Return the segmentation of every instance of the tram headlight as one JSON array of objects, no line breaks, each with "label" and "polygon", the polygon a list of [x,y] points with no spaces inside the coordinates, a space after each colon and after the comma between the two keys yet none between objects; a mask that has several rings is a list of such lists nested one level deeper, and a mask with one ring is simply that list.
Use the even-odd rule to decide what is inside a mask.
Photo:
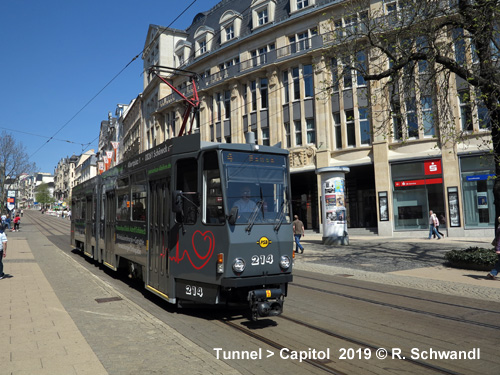
[{"label": "tram headlight", "polygon": [[281,256],[280,263],[280,267],[285,270],[289,268],[291,263],[291,262],[289,257],[284,255],[285,256]]},{"label": "tram headlight", "polygon": [[233,267],[234,272],[238,273],[242,273],[244,270],[246,266],[245,262],[244,260],[240,258],[236,258],[233,262],[232,269]]}]

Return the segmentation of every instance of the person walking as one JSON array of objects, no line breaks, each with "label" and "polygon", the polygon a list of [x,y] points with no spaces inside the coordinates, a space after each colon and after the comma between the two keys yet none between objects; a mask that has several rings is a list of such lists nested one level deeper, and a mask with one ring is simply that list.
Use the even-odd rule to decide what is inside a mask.
[{"label": "person walking", "polygon": [[439,220],[438,220],[436,215],[434,214],[432,210],[430,210],[429,213],[429,235],[428,239],[431,239],[433,234],[434,234],[439,238],[437,239],[441,239],[441,235],[436,231],[436,221],[438,226],[439,224]]},{"label": "person walking", "polygon": [[[441,221],[441,220],[437,218],[437,215],[435,215],[436,217],[435,224],[436,232],[443,237],[445,237],[445,236],[442,232],[441,233],[439,229]],[[441,214],[441,218],[444,223],[445,220],[443,214],[442,216]],[[433,235],[433,238],[437,237],[435,236],[437,235]]]},{"label": "person walking", "polygon": [[0,235],[0,280],[7,276],[3,271],[3,260],[6,256],[7,250],[7,237],[4,232],[5,232],[5,229],[3,225],[1,226]]},{"label": "person walking", "polygon": [[295,252],[298,253],[298,252],[300,248],[301,253],[303,253],[305,248],[301,245],[300,240],[301,237],[304,236],[304,227],[303,223],[300,219],[299,221],[298,215],[294,215],[293,228],[293,232],[295,240],[296,246]]},{"label": "person walking", "polygon": [[494,245],[496,254],[498,258],[496,263],[495,264],[493,269],[487,274],[487,278],[494,280],[497,279],[497,276],[500,270],[500,217],[498,217],[497,222],[498,220],[498,225],[495,233],[495,237],[492,243]]}]

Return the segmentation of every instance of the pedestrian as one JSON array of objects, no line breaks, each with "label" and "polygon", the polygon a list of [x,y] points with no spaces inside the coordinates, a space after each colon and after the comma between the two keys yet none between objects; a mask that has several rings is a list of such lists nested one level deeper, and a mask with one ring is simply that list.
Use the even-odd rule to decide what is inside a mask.
[{"label": "pedestrian", "polygon": [[19,227],[21,218],[20,218],[19,214],[17,215],[16,216],[13,221],[14,223],[14,231],[19,231]]},{"label": "pedestrian", "polygon": [[23,209],[21,209],[21,217],[23,217]]},{"label": "pedestrian", "polygon": [[3,271],[3,260],[6,256],[7,250],[7,237],[4,232],[6,230],[2,224],[0,227],[0,280],[7,276]]},{"label": "pedestrian", "polygon": [[495,237],[492,243],[494,246],[498,259],[494,266],[494,268],[487,274],[487,278],[494,280],[497,279],[498,272],[500,271],[500,218],[499,216],[497,220],[499,225],[498,225],[496,230]]},{"label": "pedestrian", "polygon": [[441,235],[436,231],[436,222],[438,226],[439,224],[439,220],[438,220],[436,215],[434,214],[432,210],[430,210],[429,213],[429,235],[428,239],[431,239],[433,234],[437,235],[438,239],[441,239]]},{"label": "pedestrian", "polygon": [[[435,215],[436,217],[435,224],[436,232],[443,237],[445,236],[444,234],[439,231],[439,227],[442,219],[443,223],[444,221],[445,220],[443,215],[441,215],[441,219],[439,219],[438,220],[437,215]],[[436,236],[434,233],[433,238],[437,237]]]},{"label": "pedestrian", "polygon": [[296,246],[295,252],[298,253],[299,248],[302,254],[303,253],[305,248],[301,245],[300,240],[301,237],[304,236],[304,227],[303,223],[300,219],[299,221],[298,215],[294,215],[293,228],[293,232],[295,240]]}]

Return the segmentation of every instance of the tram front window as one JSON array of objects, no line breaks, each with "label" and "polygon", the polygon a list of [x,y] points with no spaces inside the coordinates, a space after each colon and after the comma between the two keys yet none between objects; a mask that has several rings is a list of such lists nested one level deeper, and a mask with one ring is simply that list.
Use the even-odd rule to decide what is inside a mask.
[{"label": "tram front window", "polygon": [[235,224],[248,224],[252,217],[252,224],[273,224],[278,220],[285,222],[290,222],[289,204],[286,193],[288,186],[285,157],[278,155],[269,155],[234,152],[224,152],[223,156],[226,181],[227,207],[227,213],[234,207],[238,208],[238,215]]}]

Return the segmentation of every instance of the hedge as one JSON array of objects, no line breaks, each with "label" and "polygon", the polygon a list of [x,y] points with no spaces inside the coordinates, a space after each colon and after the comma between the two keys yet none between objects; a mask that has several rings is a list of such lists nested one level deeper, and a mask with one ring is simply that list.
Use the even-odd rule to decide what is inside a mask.
[{"label": "hedge", "polygon": [[488,248],[488,249],[477,247],[470,247],[463,250],[453,250],[446,253],[444,257],[452,267],[467,269],[484,270],[490,270],[497,261],[498,257],[493,248]]}]

